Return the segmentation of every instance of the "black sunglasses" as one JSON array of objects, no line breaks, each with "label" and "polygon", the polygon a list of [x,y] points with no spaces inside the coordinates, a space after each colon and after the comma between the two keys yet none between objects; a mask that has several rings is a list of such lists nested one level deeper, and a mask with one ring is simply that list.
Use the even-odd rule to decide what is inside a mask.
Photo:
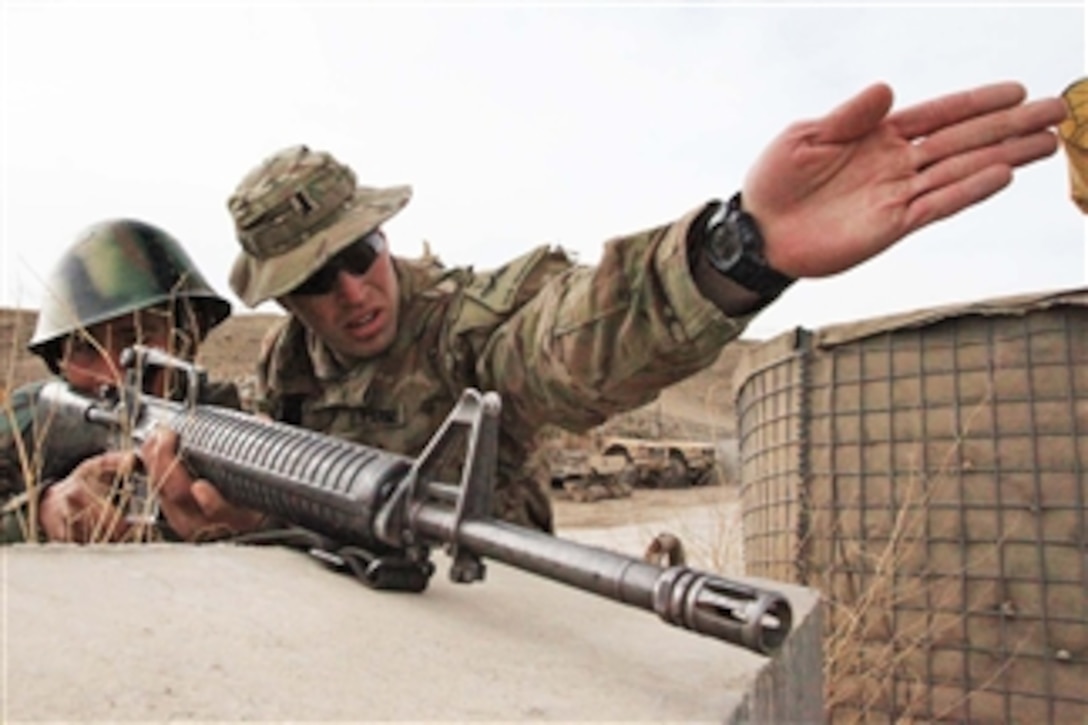
[{"label": "black sunglasses", "polygon": [[362,276],[368,272],[385,247],[384,237],[380,231],[374,230],[359,238],[332,257],[320,268],[289,293],[311,296],[326,294],[334,288],[341,270],[357,276]]}]

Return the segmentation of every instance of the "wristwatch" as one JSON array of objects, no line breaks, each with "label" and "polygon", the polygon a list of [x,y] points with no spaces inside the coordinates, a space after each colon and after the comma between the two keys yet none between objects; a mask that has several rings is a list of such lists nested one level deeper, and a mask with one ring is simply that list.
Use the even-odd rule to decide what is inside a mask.
[{"label": "wristwatch", "polygon": [[760,297],[759,309],[773,301],[796,280],[772,268],[763,255],[764,241],[756,220],[742,208],[740,192],[737,192],[724,207],[719,206],[706,222],[703,240],[703,247],[707,260],[719,273]]}]

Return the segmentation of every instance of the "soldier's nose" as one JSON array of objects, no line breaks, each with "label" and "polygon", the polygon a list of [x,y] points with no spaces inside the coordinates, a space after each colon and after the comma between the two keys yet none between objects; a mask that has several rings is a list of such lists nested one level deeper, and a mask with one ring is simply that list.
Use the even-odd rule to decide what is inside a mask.
[{"label": "soldier's nose", "polygon": [[362,277],[352,274],[344,269],[338,271],[334,289],[336,296],[342,300],[347,301],[356,301],[362,298],[364,294],[366,286]]}]

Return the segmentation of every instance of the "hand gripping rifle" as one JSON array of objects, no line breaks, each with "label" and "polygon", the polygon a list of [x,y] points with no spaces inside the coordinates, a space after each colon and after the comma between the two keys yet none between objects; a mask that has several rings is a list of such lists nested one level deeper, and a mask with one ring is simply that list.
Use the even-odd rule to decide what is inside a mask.
[{"label": "hand gripping rifle", "polygon": [[[230,502],[272,514],[315,534],[310,552],[328,564],[351,572],[372,588],[419,592],[425,589],[434,569],[429,549],[442,545],[452,557],[450,579],[461,584],[484,579],[486,557],[630,605],[657,613],[666,622],[770,655],[791,631],[792,610],[783,595],[682,566],[662,567],[600,548],[587,546],[492,518],[490,505],[498,443],[499,395],[468,389],[418,458],[414,459],[229,409],[198,403],[207,378],[203,369],[153,349],[137,346],[124,352],[125,383],[110,394],[87,397],[56,381],[45,385],[39,397],[39,414],[49,423],[50,456],[60,452],[71,462],[108,449],[141,444],[157,425],[165,425],[178,433],[180,456],[193,473],[214,483]],[[143,392],[139,383],[154,365],[182,375],[185,398],[177,402]],[[462,462],[458,482],[436,480],[434,471],[453,454]]]}]

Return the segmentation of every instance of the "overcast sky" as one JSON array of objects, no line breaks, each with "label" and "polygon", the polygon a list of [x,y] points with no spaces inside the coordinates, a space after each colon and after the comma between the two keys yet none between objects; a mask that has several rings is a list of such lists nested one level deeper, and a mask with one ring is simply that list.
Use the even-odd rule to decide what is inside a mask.
[{"label": "overcast sky", "polygon": [[[416,256],[425,238],[445,263],[490,268],[541,243],[561,244],[592,264],[606,238],[671,220],[709,199],[731,195],[759,151],[791,121],[821,115],[874,81],[890,82],[901,106],[994,80],[1020,80],[1033,96],[1055,95],[1085,71],[1085,11],[1082,2],[1023,6],[823,5],[546,4],[182,3],[68,3],[3,1],[1,306],[37,307],[43,278],[80,229],[100,219],[129,215],[161,225],[182,240],[214,286],[245,312],[226,283],[237,248],[225,200],[243,175],[270,153],[297,142],[332,151],[370,185],[412,183],[415,199],[387,228],[395,252]],[[1069,199],[1065,157],[1058,156],[1019,172],[1013,186],[994,199],[913,236],[875,261],[832,279],[798,284],[756,321],[748,336],[767,337],[799,324],[809,328],[944,303],[1085,285],[1085,221]]]}]

